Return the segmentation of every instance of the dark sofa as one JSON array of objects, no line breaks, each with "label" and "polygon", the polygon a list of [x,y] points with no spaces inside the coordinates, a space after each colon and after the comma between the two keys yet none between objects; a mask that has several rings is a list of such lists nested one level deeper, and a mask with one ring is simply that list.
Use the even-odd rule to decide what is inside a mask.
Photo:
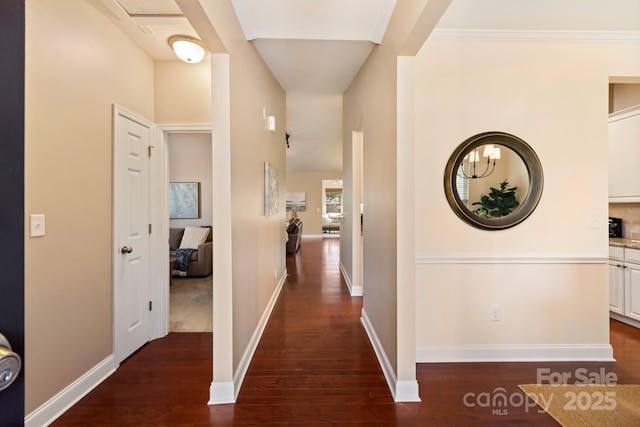
[{"label": "dark sofa", "polygon": [[[212,273],[212,266],[213,262],[212,257],[212,232],[210,231],[205,242],[199,245],[197,250],[191,254],[187,271],[187,277],[205,277]],[[185,228],[170,228],[169,243],[170,247],[170,251],[177,249],[180,245]]]},{"label": "dark sofa", "polygon": [[288,238],[286,245],[286,254],[295,254],[299,250],[301,241],[303,224],[299,219],[295,218],[288,222],[286,231]]}]

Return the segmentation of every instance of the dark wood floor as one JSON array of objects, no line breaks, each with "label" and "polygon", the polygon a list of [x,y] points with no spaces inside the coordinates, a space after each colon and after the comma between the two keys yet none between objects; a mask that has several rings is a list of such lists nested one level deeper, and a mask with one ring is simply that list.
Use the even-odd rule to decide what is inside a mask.
[{"label": "dark wood floor", "polygon": [[[360,322],[361,298],[350,298],[339,270],[339,239],[334,239],[304,240],[300,253],[286,258],[289,276],[264,333],[235,404],[207,406],[212,375],[212,334],[191,333],[173,334],[148,344],[122,364],[118,371],[55,422],[54,426],[247,426],[303,425],[308,426],[558,426],[552,418],[535,407],[518,406],[522,396],[516,385],[536,382],[537,369],[547,367],[552,372],[572,372],[583,367],[590,373],[603,369],[616,373],[621,384],[640,383],[640,330],[612,321],[611,338],[617,363],[508,363],[418,364],[421,403],[394,403],[373,351]],[[503,409],[476,405],[481,394],[490,395],[501,386],[514,404]],[[501,416],[492,409],[502,409]]]}]

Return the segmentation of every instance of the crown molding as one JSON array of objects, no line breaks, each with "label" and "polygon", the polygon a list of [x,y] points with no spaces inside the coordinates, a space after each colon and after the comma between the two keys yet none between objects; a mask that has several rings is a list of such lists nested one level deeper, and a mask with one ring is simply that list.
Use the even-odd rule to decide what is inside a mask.
[{"label": "crown molding", "polygon": [[480,41],[545,41],[568,42],[588,42],[611,43],[636,43],[640,42],[640,31],[579,31],[525,30],[484,30],[480,29],[468,30],[444,29],[435,29],[428,40],[439,41],[459,40]]}]

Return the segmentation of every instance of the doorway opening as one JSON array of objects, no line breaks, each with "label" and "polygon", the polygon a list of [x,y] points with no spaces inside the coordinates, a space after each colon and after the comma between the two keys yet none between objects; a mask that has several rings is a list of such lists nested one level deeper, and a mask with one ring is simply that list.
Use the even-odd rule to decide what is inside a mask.
[{"label": "doorway opening", "polygon": [[339,237],[343,218],[343,180],[322,180],[322,231],[323,237]]},{"label": "doorway opening", "polygon": [[213,202],[212,179],[212,140],[210,132],[168,132],[166,136],[168,169],[169,223],[170,276],[169,287],[169,333],[198,332],[213,332],[213,241],[212,216]]}]

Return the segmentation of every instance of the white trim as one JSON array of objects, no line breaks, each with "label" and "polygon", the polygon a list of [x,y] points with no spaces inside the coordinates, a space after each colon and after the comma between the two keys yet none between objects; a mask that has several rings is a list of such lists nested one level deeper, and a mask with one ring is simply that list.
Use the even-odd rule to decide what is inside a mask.
[{"label": "white trim", "polygon": [[395,398],[395,402],[421,402],[419,395],[419,385],[416,379],[409,381],[397,381],[396,386]]},{"label": "white trim", "polygon": [[170,133],[212,133],[212,124],[160,124],[156,126],[158,126],[162,131]]},{"label": "white trim", "polygon": [[153,148],[149,166],[149,220],[153,230],[150,234],[149,267],[149,296],[154,305],[150,315],[150,340],[161,338],[167,335],[169,331],[169,273],[168,264],[169,254],[168,237],[169,224],[168,201],[168,156],[166,140],[166,135],[158,126],[154,126],[152,140]]},{"label": "white trim", "polygon": [[223,387],[215,385],[233,381],[234,374],[233,305],[233,272],[231,180],[231,124],[230,57],[228,53],[211,54],[212,94],[217,94],[211,98],[212,106],[212,123],[216,124],[212,131],[212,171],[213,177],[212,196],[219,203],[214,203],[212,215],[212,225],[217,237],[213,239],[213,280],[216,285],[213,288],[213,370],[211,396],[213,403],[218,401],[219,392],[227,399]]},{"label": "white trim", "polygon": [[[363,148],[363,132],[361,131],[352,131],[351,146],[351,180],[350,184],[351,213],[347,216],[347,220],[351,226],[350,241],[345,240],[345,246],[350,245],[346,249],[350,249],[350,253],[344,253],[344,260],[350,257],[351,265],[350,279],[352,284],[359,288],[358,294],[362,296],[363,290],[363,233],[362,223],[363,219],[360,207],[363,200],[363,181],[362,170]],[[341,258],[343,258],[342,250],[341,252]],[[348,179],[346,184],[349,185]]]},{"label": "white trim", "polygon": [[236,395],[234,392],[234,382],[230,381],[224,382],[212,382],[210,386],[210,400],[208,401],[208,405],[226,404],[230,404],[235,403]]},{"label": "white trim", "polygon": [[118,1],[114,0],[100,0],[103,5],[110,11],[111,11],[116,18],[121,21],[127,24],[137,25],[133,18],[129,14],[119,3]]},{"label": "white trim", "polygon": [[169,307],[170,292],[169,285],[169,272],[165,262],[169,257],[168,235],[169,225],[168,200],[169,166],[168,138],[171,133],[189,134],[198,133],[203,134],[212,133],[212,126],[208,124],[168,124],[156,125],[158,135],[152,138],[157,145],[152,155],[152,172],[155,168],[155,174],[150,174],[150,184],[152,196],[150,202],[150,216],[154,227],[151,236],[151,244],[150,271],[151,283],[161,283],[165,284],[159,287],[155,285],[150,287],[151,298],[154,302],[152,314],[151,340],[168,335],[170,318]]},{"label": "white trim", "polygon": [[637,197],[610,197],[608,201],[610,203],[640,203],[640,196],[635,196]]},{"label": "white trim", "polygon": [[435,29],[431,34],[429,40],[439,41],[456,40],[483,41],[545,41],[568,42],[593,42],[616,43],[635,43],[640,41],[640,32],[636,31],[563,31],[517,30],[492,30],[474,29],[470,30],[454,29]]},{"label": "white trim", "polygon": [[343,276],[349,290],[351,296],[354,297],[361,297],[363,294],[363,290],[362,286],[354,286],[351,279],[346,270],[346,269],[341,261],[340,264],[340,270]]},{"label": "white trim", "polygon": [[553,254],[549,255],[537,254],[430,254],[423,254],[416,256],[416,264],[518,264],[604,264],[608,263],[608,254],[590,253],[584,254]]},{"label": "white trim", "polygon": [[324,238],[324,235],[322,234],[303,234],[302,237],[302,239],[320,239]]},{"label": "white trim", "polygon": [[396,178],[396,305],[396,345],[397,361],[396,373],[397,377],[395,401],[420,401],[418,390],[415,354],[417,329],[416,320],[416,270],[414,262],[416,240],[414,231],[415,217],[415,128],[416,124],[415,97],[416,75],[415,56],[398,56],[397,61]]},{"label": "white trim", "polygon": [[263,333],[275,305],[285,282],[287,276],[286,271],[281,277],[263,314],[244,352],[234,376],[235,394],[236,399],[249,366]]},{"label": "white trim", "polygon": [[363,325],[375,352],[393,398],[395,402],[419,402],[418,387],[417,381],[398,381],[396,376],[382,345],[378,338],[372,325],[363,307],[361,315],[361,321]]},{"label": "white trim", "polygon": [[321,238],[331,238],[338,239],[340,238],[340,234],[332,233],[323,233],[321,236]]},{"label": "white trim", "polygon": [[633,319],[623,315],[617,314],[619,313],[610,312],[610,318],[621,322],[637,328],[640,328],[640,321]]},{"label": "white trim", "polygon": [[53,422],[112,374],[118,367],[115,360],[115,356],[112,354],[103,360],[50,399],[38,408],[25,417],[25,427],[36,427],[47,426]]},{"label": "white trim", "polygon": [[387,357],[381,342],[379,340],[364,308],[361,310],[361,321],[368,336],[378,360],[390,390],[395,401],[395,395],[397,380],[397,378],[391,365]]},{"label": "white trim", "polygon": [[277,286],[246,348],[234,377],[233,382],[229,381],[223,382],[212,382],[210,388],[210,394],[209,405],[235,403],[248,368],[265,328],[274,307],[286,280],[287,275],[286,271],[281,277]]},{"label": "white trim", "polygon": [[397,2],[397,0],[383,0],[376,23],[371,39],[372,43],[379,44],[381,43],[389,23]]},{"label": "white trim", "polygon": [[233,7],[246,39],[246,40],[250,41],[256,39],[256,37],[250,17],[250,14],[247,12],[247,8],[245,0],[231,0]]},{"label": "white trim", "polygon": [[640,105],[634,105],[636,106],[629,107],[609,114],[608,122],[611,123],[621,120],[630,118],[635,116],[640,115]]},{"label": "white trim", "polygon": [[444,363],[467,362],[550,362],[573,361],[587,361],[614,362],[612,345],[608,344],[577,344],[575,345],[501,345],[473,346],[445,346],[439,347],[419,346],[416,350],[416,357],[417,363]]}]

